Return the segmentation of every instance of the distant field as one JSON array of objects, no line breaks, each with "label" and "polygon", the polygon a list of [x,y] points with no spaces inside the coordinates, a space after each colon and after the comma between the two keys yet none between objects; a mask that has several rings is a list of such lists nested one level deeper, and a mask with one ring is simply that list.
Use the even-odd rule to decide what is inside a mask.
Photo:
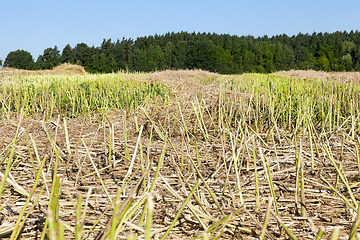
[{"label": "distant field", "polygon": [[312,79],[316,78],[321,79],[327,79],[336,80],[344,82],[360,83],[360,72],[328,72],[309,70],[291,70],[289,71],[282,71],[274,73],[280,75],[291,76],[299,78],[305,78]]},{"label": "distant field", "polygon": [[51,239],[116,239],[192,239],[313,239],[322,234],[321,239],[337,238],[348,239],[350,234],[355,236],[360,223],[358,214],[360,195],[360,87],[357,73],[352,73],[286,72],[267,74],[221,75],[199,70],[187,70],[140,73],[87,74],[74,66],[72,74],[69,65],[67,72],[61,69],[56,72],[21,72],[9,69],[0,71],[0,155],[2,179],[0,183],[0,236],[25,239],[47,237]]},{"label": "distant field", "polygon": [[27,70],[4,67],[6,68],[0,68],[0,76],[3,77],[13,76],[26,75],[46,75],[63,74],[72,75],[76,74],[78,75],[85,74],[86,72],[82,66],[69,64],[70,63],[65,63],[63,64],[58,66],[50,70],[36,70],[38,71],[32,70]]}]

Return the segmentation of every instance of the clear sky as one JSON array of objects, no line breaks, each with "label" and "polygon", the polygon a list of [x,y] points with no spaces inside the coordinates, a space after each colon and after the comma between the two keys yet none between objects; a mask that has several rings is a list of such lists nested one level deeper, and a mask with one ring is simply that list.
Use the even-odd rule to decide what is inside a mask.
[{"label": "clear sky", "polygon": [[111,39],[115,41],[124,37],[134,39],[138,37],[184,31],[191,32],[201,32],[236,35],[271,36],[285,33],[290,36],[300,33],[327,32],[360,30],[360,0],[236,0],[183,0],[179,1],[143,0],[96,0],[63,0],[59,1],[49,0],[0,0],[0,17],[1,21],[0,34],[0,59],[4,60],[9,52],[21,49],[28,51],[32,54],[35,60],[47,48],[57,46],[61,52],[67,43],[73,47],[78,43],[85,43],[91,46],[100,46],[103,39]]}]

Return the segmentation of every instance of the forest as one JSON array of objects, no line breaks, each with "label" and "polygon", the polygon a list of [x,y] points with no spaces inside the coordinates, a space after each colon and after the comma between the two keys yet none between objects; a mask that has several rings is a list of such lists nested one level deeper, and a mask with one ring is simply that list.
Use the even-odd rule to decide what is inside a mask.
[{"label": "forest", "polygon": [[298,69],[303,70],[309,69],[327,71],[360,71],[360,32],[357,30],[348,32],[321,33],[305,34],[300,33],[291,37],[285,34],[268,37],[241,36],[211,33],[194,33],[183,32],[141,37],[135,40],[123,38],[114,42],[110,39],[104,39],[100,46],[89,46],[85,43],[79,43],[72,48],[68,43],[61,52],[57,46],[45,49],[43,53],[35,61],[30,53],[24,50],[10,52],[3,63],[3,67],[11,67],[32,70],[50,69],[63,63],[67,62],[84,66],[89,73],[109,73],[121,70],[147,72],[169,69],[199,69],[226,74],[240,74],[245,72],[264,73],[269,73],[282,70]]}]

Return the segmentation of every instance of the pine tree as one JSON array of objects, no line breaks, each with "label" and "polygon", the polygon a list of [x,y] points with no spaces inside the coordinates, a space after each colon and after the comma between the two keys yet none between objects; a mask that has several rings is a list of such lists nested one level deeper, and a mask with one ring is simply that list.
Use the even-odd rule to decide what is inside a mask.
[{"label": "pine tree", "polygon": [[[79,43],[73,49],[67,44],[61,54],[60,63],[65,62],[82,64],[90,72],[109,72],[121,69],[135,71],[150,71],[166,69],[187,69],[196,68],[223,73],[262,72],[269,72],[292,69],[310,69],[330,71],[347,70],[359,70],[360,60],[360,31],[353,31],[349,33],[345,32],[302,34],[295,35],[290,37],[284,34],[271,37],[235,36],[195,32],[167,33],[163,35],[140,37],[135,40],[124,38],[113,43],[110,39],[104,39],[99,47],[90,47],[84,43]],[[40,68],[47,69],[56,65],[57,49],[44,49],[44,53],[39,57],[37,62]],[[22,67],[35,68],[31,61]],[[4,62],[4,66],[14,62],[9,60]]]},{"label": "pine tree", "polygon": [[74,59],[75,55],[74,57],[74,51],[68,43],[64,48],[62,52],[61,59],[61,63],[69,63],[73,64],[75,63]]},{"label": "pine tree", "polygon": [[37,68],[40,69],[51,69],[54,67],[59,65],[61,60],[60,59],[60,52],[57,47],[56,45],[54,48],[49,48],[45,49],[43,54],[39,56],[36,62]]}]

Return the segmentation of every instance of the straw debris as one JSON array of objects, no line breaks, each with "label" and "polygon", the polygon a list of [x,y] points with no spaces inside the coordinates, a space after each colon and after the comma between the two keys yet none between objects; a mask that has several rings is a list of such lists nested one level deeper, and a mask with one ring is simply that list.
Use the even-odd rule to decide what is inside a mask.
[{"label": "straw debris", "polygon": [[71,64],[69,63],[64,63],[50,70],[27,70],[11,68],[7,67],[3,68],[0,68],[0,77],[14,76],[25,75],[81,75],[86,74],[86,72],[83,66]]},{"label": "straw debris", "polygon": [[329,72],[310,70],[292,70],[288,71],[280,71],[273,74],[281,75],[290,76],[303,79],[316,79],[314,78],[321,79],[329,79],[344,82],[360,83],[360,72]]}]

